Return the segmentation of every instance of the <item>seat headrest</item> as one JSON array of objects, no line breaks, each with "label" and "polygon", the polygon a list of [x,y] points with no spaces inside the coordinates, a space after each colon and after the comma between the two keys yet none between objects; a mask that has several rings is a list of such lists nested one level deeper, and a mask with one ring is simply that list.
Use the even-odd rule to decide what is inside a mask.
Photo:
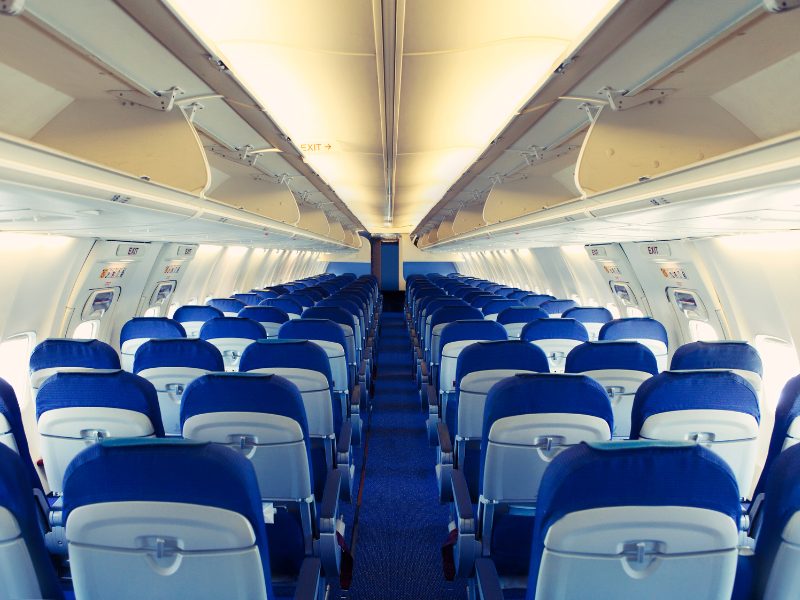
[{"label": "seat headrest", "polygon": [[734,411],[752,415],[758,423],[760,419],[759,403],[757,394],[750,384],[742,377],[730,371],[665,371],[643,382],[636,392],[631,415],[631,438],[637,437],[646,419],[657,414],[681,410],[723,410]]},{"label": "seat headrest", "polygon": [[209,306],[216,308],[224,313],[228,312],[231,313],[238,313],[241,309],[245,307],[245,303],[234,298],[211,298],[205,303]]},{"label": "seat headrest", "polygon": [[34,487],[42,489],[40,478],[33,464],[17,398],[13,387],[0,377],[0,416],[4,417],[10,426],[11,432],[23,465],[31,482],[30,488]]},{"label": "seat headrest", "polygon": [[168,439],[108,439],[87,448],[76,456],[66,470],[64,482],[64,517],[67,522],[72,511],[80,507],[94,504],[132,501],[186,503],[221,508],[245,516],[252,526],[265,571],[266,581],[270,581],[269,558],[260,493],[254,469],[248,459],[231,449],[215,444],[172,438]]},{"label": "seat headrest", "polygon": [[613,317],[610,311],[604,307],[580,307],[576,306],[563,311],[562,318],[571,318],[583,323],[605,323],[611,321]]},{"label": "seat headrest", "polygon": [[497,318],[497,322],[502,324],[519,323],[527,323],[539,319],[544,319],[549,318],[549,314],[537,307],[520,306],[510,306],[500,311]]},{"label": "seat headrest", "polygon": [[289,299],[297,303],[301,308],[305,308],[313,306],[315,303],[314,299],[307,295],[299,291],[296,291],[286,295],[278,297],[281,299]]},{"label": "seat headrest", "polygon": [[326,352],[318,345],[306,339],[273,339],[260,340],[248,346],[242,354],[239,364],[239,371],[243,372],[266,368],[296,368],[312,370],[324,374],[330,385],[333,385],[330,363]]},{"label": "seat headrest", "polygon": [[259,302],[255,303],[259,305],[261,301],[272,298],[276,298],[280,295],[278,293],[272,290],[253,290],[253,293],[259,297]]},{"label": "seat headrest", "polygon": [[483,315],[481,311],[476,308],[469,306],[446,306],[438,309],[432,313],[428,313],[431,318],[431,329],[439,324],[453,322],[458,320],[483,319]]},{"label": "seat headrest", "polygon": [[504,327],[495,321],[488,321],[480,319],[465,319],[448,323],[442,330],[440,336],[440,347],[443,349],[448,343],[465,340],[507,340],[507,333]]},{"label": "seat headrest", "polygon": [[763,377],[763,369],[762,362],[757,350],[747,342],[741,341],[699,341],[680,346],[673,355],[670,368],[674,370],[709,369],[735,369],[753,372]]},{"label": "seat headrest", "polygon": [[523,305],[528,306],[533,306],[537,307],[547,301],[555,300],[554,296],[546,294],[528,294],[520,299]]},{"label": "seat headrest", "polygon": [[195,305],[186,305],[178,308],[173,315],[173,320],[181,323],[186,322],[204,322],[216,317],[222,317],[224,312],[211,306]]},{"label": "seat headrest", "polygon": [[134,317],[125,323],[122,328],[120,334],[120,345],[129,340],[140,338],[179,338],[186,337],[186,333],[182,325],[175,320],[164,317]]},{"label": "seat headrest", "polygon": [[66,367],[80,367],[102,369],[121,369],[119,357],[115,349],[109,345],[98,340],[83,340],[60,338],[49,338],[38,344],[34,349],[31,355],[29,364],[31,372],[47,368]]},{"label": "seat headrest", "polygon": [[766,489],[766,482],[774,462],[781,453],[790,427],[795,419],[800,417],[800,374],[787,381],[782,391],[776,407],[775,421],[771,437],[767,459],[753,496],[754,498]]},{"label": "seat headrest", "polygon": [[482,310],[486,305],[495,300],[504,300],[506,299],[494,294],[489,295],[484,295],[473,298],[470,302],[470,305],[474,307]]},{"label": "seat headrest", "polygon": [[247,306],[253,306],[258,305],[262,298],[258,293],[251,292],[249,293],[237,293],[232,295],[232,298],[236,299],[243,303]]},{"label": "seat headrest", "polygon": [[488,315],[500,313],[501,311],[510,307],[521,307],[523,306],[519,301],[506,298],[494,299],[488,302],[481,308],[484,315]]},{"label": "seat headrest", "polygon": [[164,433],[156,390],[150,382],[137,375],[120,370],[109,372],[62,372],[49,377],[41,387],[36,398],[36,413],[37,421],[46,411],[79,407],[97,407],[122,409],[138,412],[148,417],[153,426],[156,436],[163,437]]},{"label": "seat headrest", "polygon": [[526,341],[530,341],[548,339],[568,339],[580,341],[588,341],[589,337],[586,329],[583,324],[573,319],[555,318],[547,318],[545,319],[537,319],[526,324],[523,328],[520,334],[520,338]]},{"label": "seat headrest", "polygon": [[180,367],[201,369],[211,371],[224,371],[224,362],[220,351],[210,343],[201,339],[157,339],[146,342],[138,348],[134,357],[134,374],[150,368],[173,367]]},{"label": "seat headrest", "polygon": [[284,296],[263,300],[260,304],[260,306],[270,306],[278,308],[289,314],[301,314],[303,309],[302,305],[297,300]]},{"label": "seat headrest", "polygon": [[258,322],[279,323],[283,323],[288,321],[289,317],[287,313],[278,308],[267,306],[247,306],[240,311],[237,316],[240,318],[247,318]]},{"label": "seat headrest", "polygon": [[282,339],[304,339],[329,341],[335,343],[341,344],[345,350],[347,346],[345,334],[339,324],[333,321],[326,319],[299,318],[283,324],[279,331],[278,337]]},{"label": "seat headrest", "polygon": [[465,375],[477,371],[501,369],[517,369],[523,371],[549,372],[549,365],[545,353],[537,346],[521,340],[499,340],[497,341],[481,341],[468,346],[458,355],[456,370],[456,381],[457,387]]},{"label": "seat headrest", "polygon": [[547,300],[539,306],[549,314],[561,314],[567,310],[575,308],[577,304],[574,300],[568,299],[555,299],[551,300]]},{"label": "seat headrest", "polygon": [[251,319],[236,317],[216,317],[204,323],[200,330],[199,338],[206,340],[220,338],[237,338],[257,340],[266,337],[266,332],[263,326],[258,322]]},{"label": "seat headrest", "polygon": [[589,341],[573,348],[567,356],[565,366],[565,372],[572,373],[579,373],[587,371],[612,369],[619,370],[633,370],[658,375],[657,361],[651,350],[642,344],[634,341]]},{"label": "seat headrest", "polygon": [[603,325],[598,336],[600,340],[637,339],[651,339],[660,341],[667,345],[668,341],[667,333],[664,327],[660,322],[648,317],[635,317],[629,318],[615,319]]}]

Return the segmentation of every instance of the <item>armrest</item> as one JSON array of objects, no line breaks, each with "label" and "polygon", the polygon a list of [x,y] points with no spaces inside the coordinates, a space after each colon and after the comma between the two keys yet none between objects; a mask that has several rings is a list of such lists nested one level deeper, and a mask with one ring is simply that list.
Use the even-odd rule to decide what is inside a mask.
[{"label": "armrest", "polygon": [[438,416],[439,412],[439,402],[438,395],[434,386],[430,384],[426,386],[426,391],[428,402],[428,413],[433,416],[434,414]]},{"label": "armrest", "polygon": [[453,450],[451,437],[449,433],[449,429],[446,423],[441,421],[437,423],[437,431],[439,443],[439,450],[442,455],[450,455],[450,461],[452,464],[452,456]]},{"label": "armrest", "polygon": [[[459,470],[453,470],[451,477],[454,505],[456,512],[458,530],[465,533],[469,531],[474,532],[474,517],[473,508],[467,483],[463,473]],[[472,525],[465,530],[464,525]]]},{"label": "armrest", "polygon": [[475,563],[476,586],[479,600],[503,600],[503,594],[501,584],[496,568],[492,560],[488,558],[476,558]]},{"label": "armrest", "polygon": [[362,360],[358,371],[358,382],[362,382],[366,380],[366,368],[367,362],[366,360]]},{"label": "armrest", "polygon": [[298,580],[294,596],[294,600],[317,600],[319,596],[319,590],[321,579],[321,562],[319,558],[312,557],[308,557],[303,560],[298,576]]},{"label": "armrest", "polygon": [[423,359],[420,364],[420,368],[421,374],[423,378],[427,378],[428,376],[428,368],[427,364]]},{"label": "armrest", "polygon": [[320,529],[324,532],[335,532],[336,526],[335,522],[338,517],[339,509],[339,497],[342,474],[340,470],[332,470],[328,472],[325,484],[322,500],[320,504]]},{"label": "armrest", "polygon": [[337,455],[345,454],[349,454],[351,446],[353,427],[352,421],[348,419],[344,421],[340,430],[337,440],[336,451]]},{"label": "armrest", "polygon": [[360,413],[361,395],[361,385],[356,385],[353,390],[352,394],[350,394],[350,403],[349,410],[351,415]]}]

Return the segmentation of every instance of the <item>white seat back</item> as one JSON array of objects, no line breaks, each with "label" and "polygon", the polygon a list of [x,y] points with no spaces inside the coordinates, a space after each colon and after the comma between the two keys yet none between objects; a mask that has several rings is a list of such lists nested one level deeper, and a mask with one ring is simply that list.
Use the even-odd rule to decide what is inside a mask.
[{"label": "white seat back", "polygon": [[0,597],[12,599],[17,598],[42,598],[42,593],[36,571],[18,522],[14,514],[4,507],[0,507]]},{"label": "white seat back", "polygon": [[183,424],[183,438],[220,444],[234,449],[250,460],[256,472],[262,499],[267,500],[297,500],[310,498],[313,493],[308,457],[302,430],[298,422],[288,417],[269,413],[231,411],[206,413],[191,416]]},{"label": "white seat back", "polygon": [[608,441],[611,436],[608,424],[604,419],[591,415],[572,413],[528,413],[501,418],[493,423],[488,435],[485,461],[483,467],[483,480],[482,497],[491,502],[536,502],[541,478],[550,462],[563,450],[584,441]]},{"label": "white seat back", "polygon": [[631,411],[636,391],[643,382],[653,376],[647,372],[624,369],[601,369],[586,371],[582,373],[597,381],[605,388],[611,402],[614,419],[614,437],[626,438],[630,437],[631,419]]},{"label": "white seat back", "polygon": [[509,339],[519,339],[521,334],[522,330],[527,323],[523,322],[517,323],[508,323],[502,324],[506,331]]},{"label": "white seat back", "polygon": [[154,367],[140,371],[138,375],[150,381],[156,389],[165,433],[169,435],[180,435],[181,431],[180,422],[180,408],[183,391],[193,380],[209,372],[208,370],[189,367]]},{"label": "white seat back", "polygon": [[11,426],[4,414],[0,414],[0,444],[1,444],[13,450],[18,453],[19,452]]},{"label": "white seat back", "polygon": [[692,409],[658,413],[647,418],[641,428],[640,437],[649,440],[695,441],[713,451],[726,461],[736,477],[742,496],[746,496],[749,492],[754,473],[759,425],[752,415],[736,411],[705,409]]},{"label": "white seat back", "polygon": [[92,599],[140,600],[144,595],[151,598],[236,599],[266,599],[266,587],[260,553],[251,524],[244,516],[229,510],[195,504],[143,501],[97,503],[79,507],[70,513],[66,527],[71,569],[77,598]]},{"label": "white seat back", "polygon": [[594,341],[598,340],[600,331],[604,323],[590,322],[585,322],[581,321],[588,333],[590,341]]},{"label": "white seat back", "polygon": [[800,578],[798,574],[797,566],[800,562],[800,512],[796,512],[789,519],[781,533],[781,542],[778,547],[774,560],[769,572],[764,598],[771,600],[791,600],[800,597]]},{"label": "white seat back", "polygon": [[139,347],[152,338],[131,338],[122,343],[120,350],[120,361],[122,369],[129,372],[133,372],[133,367],[135,354]]},{"label": "white seat back", "polygon": [[263,322],[259,323],[264,327],[266,334],[266,338],[274,338],[278,337],[278,333],[280,328],[283,323]]},{"label": "white seat back", "polygon": [[153,425],[146,415],[133,410],[105,407],[73,407],[48,410],[39,417],[38,424],[41,450],[45,472],[50,489],[57,494],[63,491],[63,477],[67,467],[72,460],[80,451],[104,438],[119,437],[134,438],[155,436]]},{"label": "white seat back", "polygon": [[458,357],[465,347],[482,340],[458,340],[460,341],[449,342],[442,348],[440,374],[440,391],[444,393],[449,393],[455,391],[455,384],[456,370]]},{"label": "white seat back", "polygon": [[216,347],[222,355],[226,371],[231,372],[238,371],[238,367],[241,356],[244,351],[254,340],[247,338],[210,338],[207,341]]},{"label": "white seat back", "polygon": [[205,323],[205,321],[185,321],[180,323],[184,328],[187,338],[198,338],[200,330]]},{"label": "white seat back", "polygon": [[532,340],[529,342],[541,348],[547,357],[551,373],[563,373],[565,367],[566,357],[573,348],[583,343],[582,341],[571,339],[556,339],[542,339]]},{"label": "white seat back", "polygon": [[701,508],[674,506],[619,506],[592,509],[569,513],[552,525],[548,531],[536,586],[536,598],[590,598],[600,600],[614,600],[624,598],[640,598],[650,600],[673,600],[677,598],[690,598],[700,600],[729,600],[732,592],[738,557],[738,533],[736,525],[730,517],[719,512]]},{"label": "white seat back", "polygon": [[339,392],[345,392],[349,390],[348,373],[348,368],[346,360],[345,350],[341,344],[324,340],[320,340],[312,339],[311,341],[322,347],[325,351],[329,360],[333,381],[334,391]]},{"label": "white seat back", "polygon": [[668,349],[666,344],[660,340],[658,340],[647,338],[621,338],[615,341],[633,341],[641,343],[649,349],[655,356],[659,372],[666,370],[668,367]]},{"label": "white seat back", "polygon": [[469,373],[462,378],[460,386],[457,421],[457,438],[466,439],[478,439],[482,436],[484,407],[488,393],[492,386],[504,379],[519,373],[534,373],[530,371],[515,369],[493,369]]}]

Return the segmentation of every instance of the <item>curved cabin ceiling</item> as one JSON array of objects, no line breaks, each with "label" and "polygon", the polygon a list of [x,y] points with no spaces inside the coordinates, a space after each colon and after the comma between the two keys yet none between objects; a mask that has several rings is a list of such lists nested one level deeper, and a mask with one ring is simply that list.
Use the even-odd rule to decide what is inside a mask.
[{"label": "curved cabin ceiling", "polygon": [[311,0],[230,0],[223,5],[209,0],[163,0],[215,57],[219,59],[301,151],[307,164],[318,173],[371,232],[411,232],[564,61],[620,3],[615,0],[435,0],[340,0],[334,3]]}]

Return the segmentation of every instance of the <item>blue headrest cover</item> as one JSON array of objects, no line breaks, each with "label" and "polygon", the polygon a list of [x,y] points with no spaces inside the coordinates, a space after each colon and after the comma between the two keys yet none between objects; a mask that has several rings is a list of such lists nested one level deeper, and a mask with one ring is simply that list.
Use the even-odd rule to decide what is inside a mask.
[{"label": "blue headrest cover", "polygon": [[428,313],[432,320],[430,324],[432,329],[437,325],[443,323],[450,323],[458,320],[483,319],[483,314],[479,309],[469,306],[447,306],[438,309],[432,313]]},{"label": "blue headrest cover", "polygon": [[576,301],[569,299],[557,299],[553,300],[547,300],[539,306],[549,314],[559,314],[571,308],[576,307]]},{"label": "blue headrest cover", "polygon": [[0,415],[4,416],[8,423],[24,467],[31,481],[30,488],[34,487],[42,489],[41,481],[33,463],[28,444],[16,395],[11,385],[4,380],[0,378]]},{"label": "blue headrest cover", "polygon": [[310,307],[314,305],[315,301],[311,297],[300,292],[293,292],[284,296],[280,296],[279,299],[288,299],[293,301],[297,304],[302,308]]},{"label": "blue headrest cover", "polygon": [[694,443],[645,445],[612,442],[604,444],[579,444],[560,453],[548,466],[540,483],[529,573],[529,590],[535,588],[544,547],[544,541],[550,527],[567,514],[596,508],[626,506],[682,506],[713,510],[728,516],[738,525],[741,511],[737,482],[728,465],[712,451]]},{"label": "blue headrest cover", "polygon": [[605,323],[611,321],[613,317],[610,311],[604,307],[579,307],[575,306],[566,310],[562,314],[562,318],[572,318],[583,323]]},{"label": "blue headrest cover", "polygon": [[498,341],[480,341],[466,347],[458,356],[456,370],[456,377],[457,389],[464,375],[478,371],[500,369],[510,369],[527,370],[539,372],[549,372],[549,366],[547,358],[543,351],[533,344],[520,340],[500,340]]},{"label": "blue headrest cover", "polygon": [[245,349],[239,363],[239,371],[244,372],[264,368],[298,368],[312,370],[324,374],[332,389],[333,384],[330,363],[325,350],[313,342],[303,339],[273,339],[259,340]]},{"label": "blue headrest cover", "polygon": [[173,315],[173,320],[180,322],[204,322],[216,317],[222,317],[224,312],[211,306],[197,305],[186,305],[178,308]]},{"label": "blue headrest cover", "polygon": [[227,312],[238,313],[245,305],[245,303],[234,298],[212,298],[207,301],[207,305],[216,308],[224,313]]},{"label": "blue headrest cover", "polygon": [[760,419],[758,396],[749,383],[743,378],[729,371],[665,371],[643,382],[636,392],[631,415],[631,439],[638,437],[641,428],[647,418],[660,413],[682,410],[730,410],[752,415],[758,423]]},{"label": "blue headrest cover", "polygon": [[657,361],[652,351],[642,344],[634,341],[589,341],[573,348],[566,357],[565,372],[572,373],[579,373],[587,371],[612,369],[631,370],[650,373],[652,375],[658,375]]},{"label": "blue headrest cover", "polygon": [[354,325],[354,315],[341,308],[334,306],[320,306],[306,309],[302,314],[302,318],[306,319],[310,318],[331,320],[339,324],[348,326],[352,329]]},{"label": "blue headrest cover", "polygon": [[294,299],[283,296],[282,297],[267,299],[261,302],[259,306],[270,306],[278,308],[289,314],[301,314],[303,307]]},{"label": "blue headrest cover", "polygon": [[257,322],[278,323],[283,323],[289,321],[289,316],[283,311],[277,308],[268,306],[247,306],[240,311],[237,316],[240,318],[247,318]]},{"label": "blue headrest cover", "polygon": [[346,339],[343,329],[336,323],[326,319],[310,319],[302,318],[289,321],[281,326],[278,337],[282,339],[316,339],[340,344],[346,350],[347,348]]},{"label": "blue headrest cover", "polygon": [[200,330],[200,338],[206,340],[220,338],[235,338],[250,339],[254,340],[266,337],[266,332],[263,326],[258,322],[251,319],[236,317],[216,317],[204,323]]},{"label": "blue headrest cover", "polygon": [[485,304],[482,308],[483,314],[488,315],[500,313],[501,311],[510,307],[522,307],[523,305],[517,300],[513,300],[506,298],[501,299],[494,299]]},{"label": "blue headrest cover", "polygon": [[754,497],[765,490],[767,482],[773,463],[781,453],[788,430],[795,418],[800,417],[800,374],[788,380],[782,391],[776,408],[775,421],[771,437],[767,459],[753,496]]},{"label": "blue headrest cover", "polygon": [[224,362],[220,352],[213,344],[201,339],[157,339],[146,342],[137,349],[134,359],[134,374],[146,369],[164,367],[183,367],[201,369],[212,371],[224,371]]},{"label": "blue headrest cover", "polygon": [[615,319],[603,325],[599,333],[599,339],[604,340],[629,339],[647,339],[660,340],[666,345],[668,341],[667,333],[664,327],[660,322],[648,317],[635,317],[631,318]]},{"label": "blue headrest cover", "polygon": [[502,325],[495,321],[473,320],[457,320],[445,325],[440,334],[440,348],[451,342],[466,340],[507,340],[507,333]]},{"label": "blue headrest cover", "polygon": [[12,450],[0,443],[0,506],[8,510],[18,523],[22,538],[32,561],[37,580],[40,584],[41,598],[54,599],[62,599],[64,595],[59,587],[57,577],[45,545],[32,493],[33,483],[29,481],[28,473],[20,457]]},{"label": "blue headrest cover", "polygon": [[139,501],[185,503],[226,509],[246,517],[252,526],[260,553],[267,585],[271,585],[267,540],[260,494],[255,472],[249,460],[238,453],[220,445],[180,439],[141,440],[109,439],[88,447],[75,457],[66,470],[64,482],[64,518],[68,521],[70,513],[78,507],[101,503]]},{"label": "blue headrest cover", "polygon": [[163,437],[164,433],[156,390],[150,382],[139,376],[121,370],[110,372],[66,372],[58,373],[48,378],[39,390],[36,400],[36,412],[37,420],[46,412],[52,410],[77,407],[98,407],[124,409],[141,413],[148,417],[153,426],[156,436]]},{"label": "blue headrest cover", "polygon": [[741,341],[721,341],[709,342],[699,341],[680,346],[675,352],[672,359],[670,368],[674,370],[707,369],[736,369],[748,371],[763,375],[763,369],[762,362],[757,350],[748,343]]},{"label": "blue headrest cover", "polygon": [[132,339],[143,338],[177,338],[186,337],[185,331],[182,325],[172,319],[161,317],[134,317],[123,325],[120,335],[120,344]]},{"label": "blue headrest cover", "polygon": [[262,299],[259,294],[253,292],[249,293],[237,293],[232,295],[233,298],[242,302],[247,306],[252,306],[257,305]]},{"label": "blue headrest cover", "polygon": [[583,324],[573,319],[555,318],[547,318],[533,321],[524,326],[520,334],[520,339],[531,341],[543,339],[569,339],[581,341],[588,341],[588,333]]},{"label": "blue headrest cover", "polygon": [[279,295],[279,293],[272,290],[254,290],[253,293],[257,295],[260,299],[259,303],[266,299],[277,298]]},{"label": "blue headrest cover", "polygon": [[501,324],[520,323],[527,323],[539,319],[545,319],[549,318],[549,314],[537,307],[519,306],[511,306],[500,311],[496,320]]},{"label": "blue headrest cover", "polygon": [[81,367],[103,369],[117,369],[121,368],[118,354],[114,348],[107,344],[98,340],[81,340],[57,338],[49,338],[38,344],[34,349],[30,358],[30,371],[32,372],[47,368],[62,367]]},{"label": "blue headrest cover", "polygon": [[503,300],[505,299],[494,294],[489,295],[479,296],[471,300],[470,305],[476,308],[481,309],[485,306],[491,302],[495,300]]},{"label": "blue headrest cover", "polygon": [[523,305],[528,306],[539,306],[545,302],[551,300],[555,300],[555,297],[545,294],[529,294],[520,299]]}]

